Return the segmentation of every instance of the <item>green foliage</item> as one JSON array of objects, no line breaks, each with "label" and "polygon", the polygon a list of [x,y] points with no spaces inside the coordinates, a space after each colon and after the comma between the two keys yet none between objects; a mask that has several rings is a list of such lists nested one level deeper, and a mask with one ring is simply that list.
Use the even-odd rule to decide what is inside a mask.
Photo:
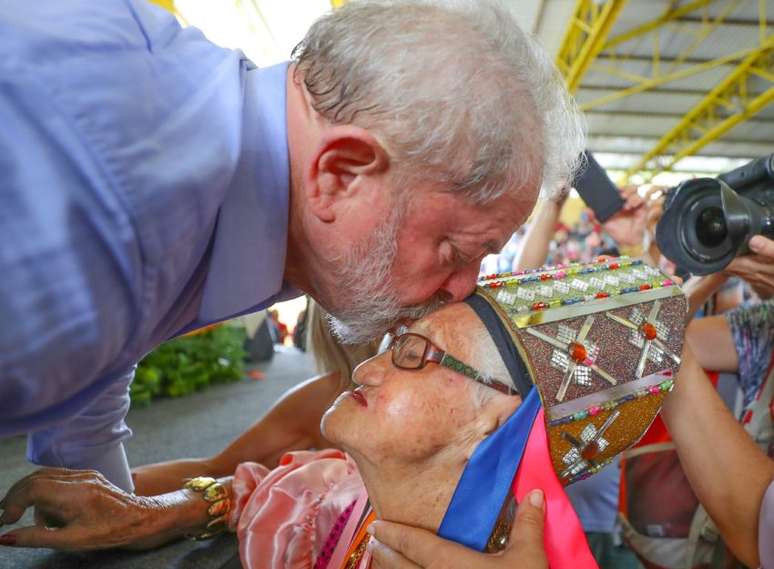
[{"label": "green foliage", "polygon": [[238,381],[243,375],[243,361],[246,354],[243,348],[245,333],[243,328],[224,325],[204,332],[197,335],[180,337],[163,344],[150,354],[139,364],[130,392],[133,406],[148,405],[155,397],[180,397],[199,390],[211,384]]}]

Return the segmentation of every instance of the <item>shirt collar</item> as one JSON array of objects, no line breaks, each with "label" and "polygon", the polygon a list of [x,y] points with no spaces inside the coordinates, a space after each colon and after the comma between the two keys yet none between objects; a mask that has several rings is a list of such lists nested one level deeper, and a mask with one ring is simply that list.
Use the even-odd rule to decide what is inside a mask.
[{"label": "shirt collar", "polygon": [[241,146],[240,156],[231,182],[220,210],[213,239],[212,252],[199,315],[200,322],[215,322],[260,309],[279,299],[293,295],[283,286],[289,213],[289,167],[286,114],[286,79],[289,65],[285,62],[265,69],[245,70]]}]

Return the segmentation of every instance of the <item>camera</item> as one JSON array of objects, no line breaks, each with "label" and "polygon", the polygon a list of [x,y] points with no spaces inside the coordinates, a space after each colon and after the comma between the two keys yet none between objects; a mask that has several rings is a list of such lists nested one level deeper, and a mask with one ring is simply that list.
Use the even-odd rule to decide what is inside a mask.
[{"label": "camera", "polygon": [[667,193],[662,217],[656,228],[656,242],[662,253],[676,264],[679,271],[702,275],[711,274],[722,270],[737,256],[749,253],[748,244],[752,236],[760,234],[769,237],[774,236],[774,153],[752,161],[717,178],[701,178],[685,181]]}]

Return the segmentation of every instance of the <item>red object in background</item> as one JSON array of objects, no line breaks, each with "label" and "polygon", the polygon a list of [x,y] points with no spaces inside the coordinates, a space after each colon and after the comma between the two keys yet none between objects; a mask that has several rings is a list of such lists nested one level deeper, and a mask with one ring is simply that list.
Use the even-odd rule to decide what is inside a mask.
[{"label": "red object in background", "polygon": [[252,379],[257,381],[265,379],[265,374],[258,370],[254,369],[247,372],[247,376]]}]

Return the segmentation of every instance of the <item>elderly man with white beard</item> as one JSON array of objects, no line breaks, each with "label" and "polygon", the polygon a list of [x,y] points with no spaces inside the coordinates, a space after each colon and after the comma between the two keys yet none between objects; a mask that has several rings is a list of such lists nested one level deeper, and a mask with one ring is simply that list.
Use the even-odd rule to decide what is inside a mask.
[{"label": "elderly man with white beard", "polygon": [[0,62],[0,146],[3,205],[0,216],[0,437],[29,432],[29,460],[45,466],[97,469],[120,488],[133,488],[122,443],[132,434],[124,420],[129,404],[128,390],[137,362],[160,343],[193,329],[267,307],[277,301],[307,292],[333,315],[335,329],[345,339],[356,342],[378,334],[401,318],[417,318],[443,301],[460,300],[472,291],[483,255],[497,251],[530,213],[542,184],[570,176],[583,145],[582,122],[546,54],[518,28],[509,12],[493,1],[396,0],[355,2],[316,21],[287,64],[257,70],[241,53],[212,45],[196,29],[181,29],[173,17],[141,0],[12,2],[0,13],[0,50],[9,55]]}]

